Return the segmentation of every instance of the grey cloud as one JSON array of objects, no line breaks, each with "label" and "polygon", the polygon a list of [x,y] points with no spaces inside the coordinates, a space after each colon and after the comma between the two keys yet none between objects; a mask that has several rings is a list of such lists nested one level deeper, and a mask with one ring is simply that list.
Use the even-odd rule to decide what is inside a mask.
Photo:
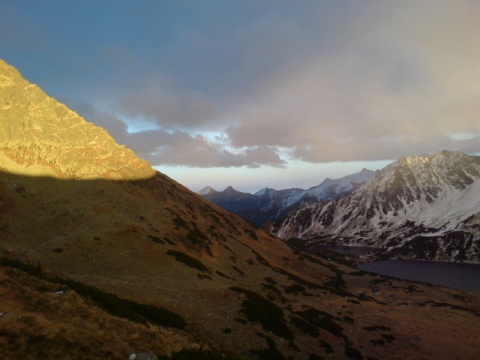
[{"label": "grey cloud", "polygon": [[417,89],[428,81],[427,75],[425,75],[425,69],[421,69],[419,64],[409,59],[399,59],[391,66],[386,75],[386,88],[401,95]]},{"label": "grey cloud", "polygon": [[248,167],[253,168],[257,168],[263,165],[267,165],[275,167],[285,167],[287,163],[284,159],[283,161],[278,154],[278,149],[273,147],[263,146],[259,146],[255,147],[246,149],[244,155],[240,155],[240,158],[244,158],[245,164]]},{"label": "grey cloud", "polygon": [[[308,2],[272,1],[270,5],[236,2],[201,13],[194,11],[206,5],[195,4],[188,10],[175,3],[172,14],[183,13],[181,18],[167,17],[162,4],[147,14],[140,10],[131,16],[123,10],[108,34],[102,32],[102,26],[90,29],[89,35],[99,31],[99,37],[84,36],[82,17],[73,19],[82,33],[67,43],[59,42],[64,36],[44,35],[57,27],[42,29],[40,18],[32,14],[17,19],[33,18],[31,22],[0,21],[0,40],[6,49],[17,46],[6,34],[12,28],[20,45],[33,32],[30,41],[37,42],[49,52],[33,54],[31,47],[27,61],[37,67],[38,84],[55,82],[58,93],[103,105],[104,112],[84,104],[77,109],[86,118],[106,128],[116,139],[156,164],[195,166],[284,166],[286,156],[311,162],[394,159],[402,155],[416,154],[449,148],[467,152],[478,151],[476,139],[453,140],[449,135],[457,133],[480,134],[480,91],[478,77],[480,70],[480,45],[478,41],[480,5],[476,0],[443,1],[374,1],[364,2]],[[122,117],[132,123],[136,117],[154,120],[161,129],[130,134]],[[124,27],[124,18],[134,22]],[[209,137],[198,135],[205,131],[209,131]],[[101,5],[108,14],[108,5]],[[49,15],[51,8],[42,10]],[[7,14],[16,15],[11,8]]]},{"label": "grey cloud", "polygon": [[68,98],[61,98],[58,100],[65,103],[73,110],[77,112],[88,121],[104,128],[115,139],[117,143],[125,145],[137,153],[141,157],[151,162],[153,166],[164,165],[200,167],[243,167],[256,168],[262,166],[283,167],[287,164],[279,155],[278,149],[266,146],[259,146],[247,147],[239,151],[233,152],[226,150],[223,144],[218,143],[223,139],[217,137],[217,143],[209,141],[202,135],[193,136],[184,131],[168,131],[161,129],[144,131],[133,133],[128,133],[128,126],[120,119],[106,112],[101,111],[91,104],[76,102]]},{"label": "grey cloud", "polygon": [[210,142],[201,135],[192,136],[185,132],[179,131],[169,132],[162,130],[151,130],[130,135],[130,142],[133,148],[140,153],[139,155],[151,162],[153,166],[160,165],[187,166],[196,167],[240,167],[244,166],[254,168],[264,165],[278,167],[282,167],[287,163],[279,157],[277,149],[268,147],[259,147],[247,148],[242,151],[233,153],[225,149],[221,146]]},{"label": "grey cloud", "polygon": [[369,146],[362,145],[357,142],[349,142],[343,143],[334,141],[306,146],[299,146],[294,149],[293,153],[295,157],[301,160],[314,163],[337,162],[384,160],[394,160],[402,156],[409,156],[418,155],[424,153],[436,152],[449,147],[444,147],[430,144],[422,141],[418,141],[409,138],[407,139],[400,137],[391,137],[393,138],[379,139]]},{"label": "grey cloud", "polygon": [[267,111],[254,115],[250,118],[246,119],[239,125],[230,126],[224,130],[232,146],[239,148],[247,146],[261,146],[290,147],[296,145],[299,138],[294,134],[298,131],[290,118],[274,112],[271,113]]},{"label": "grey cloud", "polygon": [[[373,1],[364,6],[334,7],[335,20],[329,18],[331,13],[321,6],[312,11],[306,22],[285,12],[258,16],[214,36],[201,28],[183,27],[154,71],[149,67],[136,78],[131,75],[122,91],[121,110],[125,115],[152,118],[163,129],[129,135],[124,123],[100,113],[95,115],[115,137],[154,163],[209,167],[214,166],[285,166],[285,151],[293,158],[314,163],[318,162],[395,159],[401,156],[441,150],[447,148],[470,152],[475,150],[475,142],[471,140],[451,140],[449,134],[463,132],[480,133],[480,96],[477,79],[471,75],[479,72],[480,48],[475,38],[479,29],[474,17],[461,6],[447,11],[440,6],[435,8],[408,1],[396,4]],[[204,130],[223,131],[223,135],[212,141],[202,136],[191,136]],[[278,148],[286,149],[281,157]],[[225,143],[234,149],[225,149]]]},{"label": "grey cloud", "polygon": [[205,96],[197,92],[186,92],[180,93],[171,88],[164,88],[159,86],[141,90],[131,94],[121,100],[120,105],[121,110],[128,116],[142,116],[152,119],[160,126],[170,128],[201,128],[210,123],[214,123],[219,114],[219,110],[215,104]]},{"label": "grey cloud", "polygon": [[[412,2],[391,6],[375,2],[363,11],[354,13],[346,29],[341,29],[336,37],[338,43],[328,54],[318,53],[302,66],[287,70],[284,74],[259,84],[260,92],[245,105],[241,120],[225,130],[232,145],[238,147],[259,144],[263,145],[289,147],[293,158],[311,162],[370,160],[391,160],[403,155],[411,155],[447,149],[455,149],[467,152],[476,152],[474,141],[455,141],[449,138],[452,133],[463,132],[480,133],[480,90],[478,83],[479,64],[480,46],[475,36],[480,30],[479,23],[461,5],[451,11],[444,7],[436,7],[430,13],[430,7]],[[471,10],[479,14],[480,7],[473,5]]]},{"label": "grey cloud", "polygon": [[276,15],[267,15],[257,19],[252,23],[247,26],[238,29],[236,34],[237,40],[236,45],[240,45],[240,48],[244,50],[240,55],[243,61],[242,68],[249,78],[251,80],[256,82],[260,77],[265,77],[265,75],[276,74],[280,71],[283,72],[290,68],[300,66],[313,54],[317,53],[321,43],[317,41],[320,34],[309,31],[294,19]]},{"label": "grey cloud", "polygon": [[304,27],[297,19],[288,18],[282,15],[264,14],[238,26],[219,30],[220,34],[214,37],[202,28],[183,28],[176,36],[176,40],[164,53],[153,71],[151,67],[144,71],[141,77],[134,79],[129,78],[125,88],[129,89],[120,101],[120,109],[128,116],[143,116],[154,119],[161,127],[191,129],[219,129],[220,125],[225,125],[224,108],[228,106],[241,110],[243,99],[249,99],[261,91],[266,82],[304,64],[312,54],[317,53],[319,44],[318,35]]}]

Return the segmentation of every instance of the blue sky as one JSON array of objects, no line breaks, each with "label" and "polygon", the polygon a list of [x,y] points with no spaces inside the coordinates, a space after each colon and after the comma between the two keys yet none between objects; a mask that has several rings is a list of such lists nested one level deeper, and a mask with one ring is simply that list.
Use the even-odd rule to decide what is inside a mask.
[{"label": "blue sky", "polygon": [[480,152],[480,2],[475,0],[369,1],[325,1],[239,0],[225,1],[69,0],[1,0],[0,5],[0,57],[18,69],[23,76],[91,122],[106,128],[117,141],[129,147],[161,171],[195,191],[209,185],[219,190],[231,185],[240,190],[253,192],[265,186],[276,188],[300,187],[307,188],[321,183],[325,177],[335,178],[368,168],[377,169],[400,157],[435,152],[445,149],[476,153]]}]

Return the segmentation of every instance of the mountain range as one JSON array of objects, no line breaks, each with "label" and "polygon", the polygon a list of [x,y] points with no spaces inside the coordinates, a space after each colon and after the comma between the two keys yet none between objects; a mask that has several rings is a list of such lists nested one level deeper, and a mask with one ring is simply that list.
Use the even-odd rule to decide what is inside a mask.
[{"label": "mountain range", "polygon": [[480,262],[480,157],[452,151],[443,151],[437,154],[402,158],[378,172],[374,178],[349,195],[337,200],[317,202],[301,206],[273,224],[271,228],[272,233],[284,239],[294,238],[339,244],[380,247],[382,256],[443,261]]},{"label": "mountain range", "polygon": [[295,188],[279,190],[268,188],[264,188],[253,194],[240,192],[229,186],[224,190],[219,192],[209,186],[198,192],[199,195],[215,204],[235,213],[255,225],[261,227],[284,216],[293,209],[303,204],[340,198],[349,194],[359,187],[363,183],[370,180],[374,177],[375,172],[363,168],[360,172],[337,179],[325,179],[320,185],[312,187],[306,190]]},{"label": "mountain range", "polygon": [[250,224],[238,216],[211,203],[154,169],[131,151],[117,144],[106,131],[88,122],[23,78],[17,70],[0,60],[0,351],[3,359],[146,359],[338,359],[475,358],[480,352],[480,294],[380,276],[353,268],[347,260],[329,253],[314,256],[291,248],[282,240]]}]

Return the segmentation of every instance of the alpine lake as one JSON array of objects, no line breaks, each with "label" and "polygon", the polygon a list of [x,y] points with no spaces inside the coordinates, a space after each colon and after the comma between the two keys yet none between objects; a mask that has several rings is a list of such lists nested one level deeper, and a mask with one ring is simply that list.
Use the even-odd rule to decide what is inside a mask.
[{"label": "alpine lake", "polygon": [[[358,269],[375,273],[381,275],[416,281],[453,288],[464,291],[480,291],[480,264],[460,263],[408,260],[384,260],[378,261],[360,263],[357,267]],[[359,257],[367,254],[376,248],[369,247],[347,246],[323,246],[324,249],[338,254],[354,257]]]}]

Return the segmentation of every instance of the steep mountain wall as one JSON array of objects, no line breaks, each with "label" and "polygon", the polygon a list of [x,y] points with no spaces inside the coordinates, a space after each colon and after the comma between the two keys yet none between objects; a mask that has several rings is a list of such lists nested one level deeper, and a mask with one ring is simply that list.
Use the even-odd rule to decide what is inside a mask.
[{"label": "steep mountain wall", "polygon": [[380,246],[386,249],[392,254],[436,260],[480,261],[479,240],[480,236],[478,218],[480,211],[480,157],[466,155],[458,152],[444,151],[438,154],[420,157],[402,158],[380,171],[374,179],[349,196],[336,201],[324,202],[305,205],[274,224],[271,232],[284,239],[295,237],[307,239],[326,238],[352,245]]}]

